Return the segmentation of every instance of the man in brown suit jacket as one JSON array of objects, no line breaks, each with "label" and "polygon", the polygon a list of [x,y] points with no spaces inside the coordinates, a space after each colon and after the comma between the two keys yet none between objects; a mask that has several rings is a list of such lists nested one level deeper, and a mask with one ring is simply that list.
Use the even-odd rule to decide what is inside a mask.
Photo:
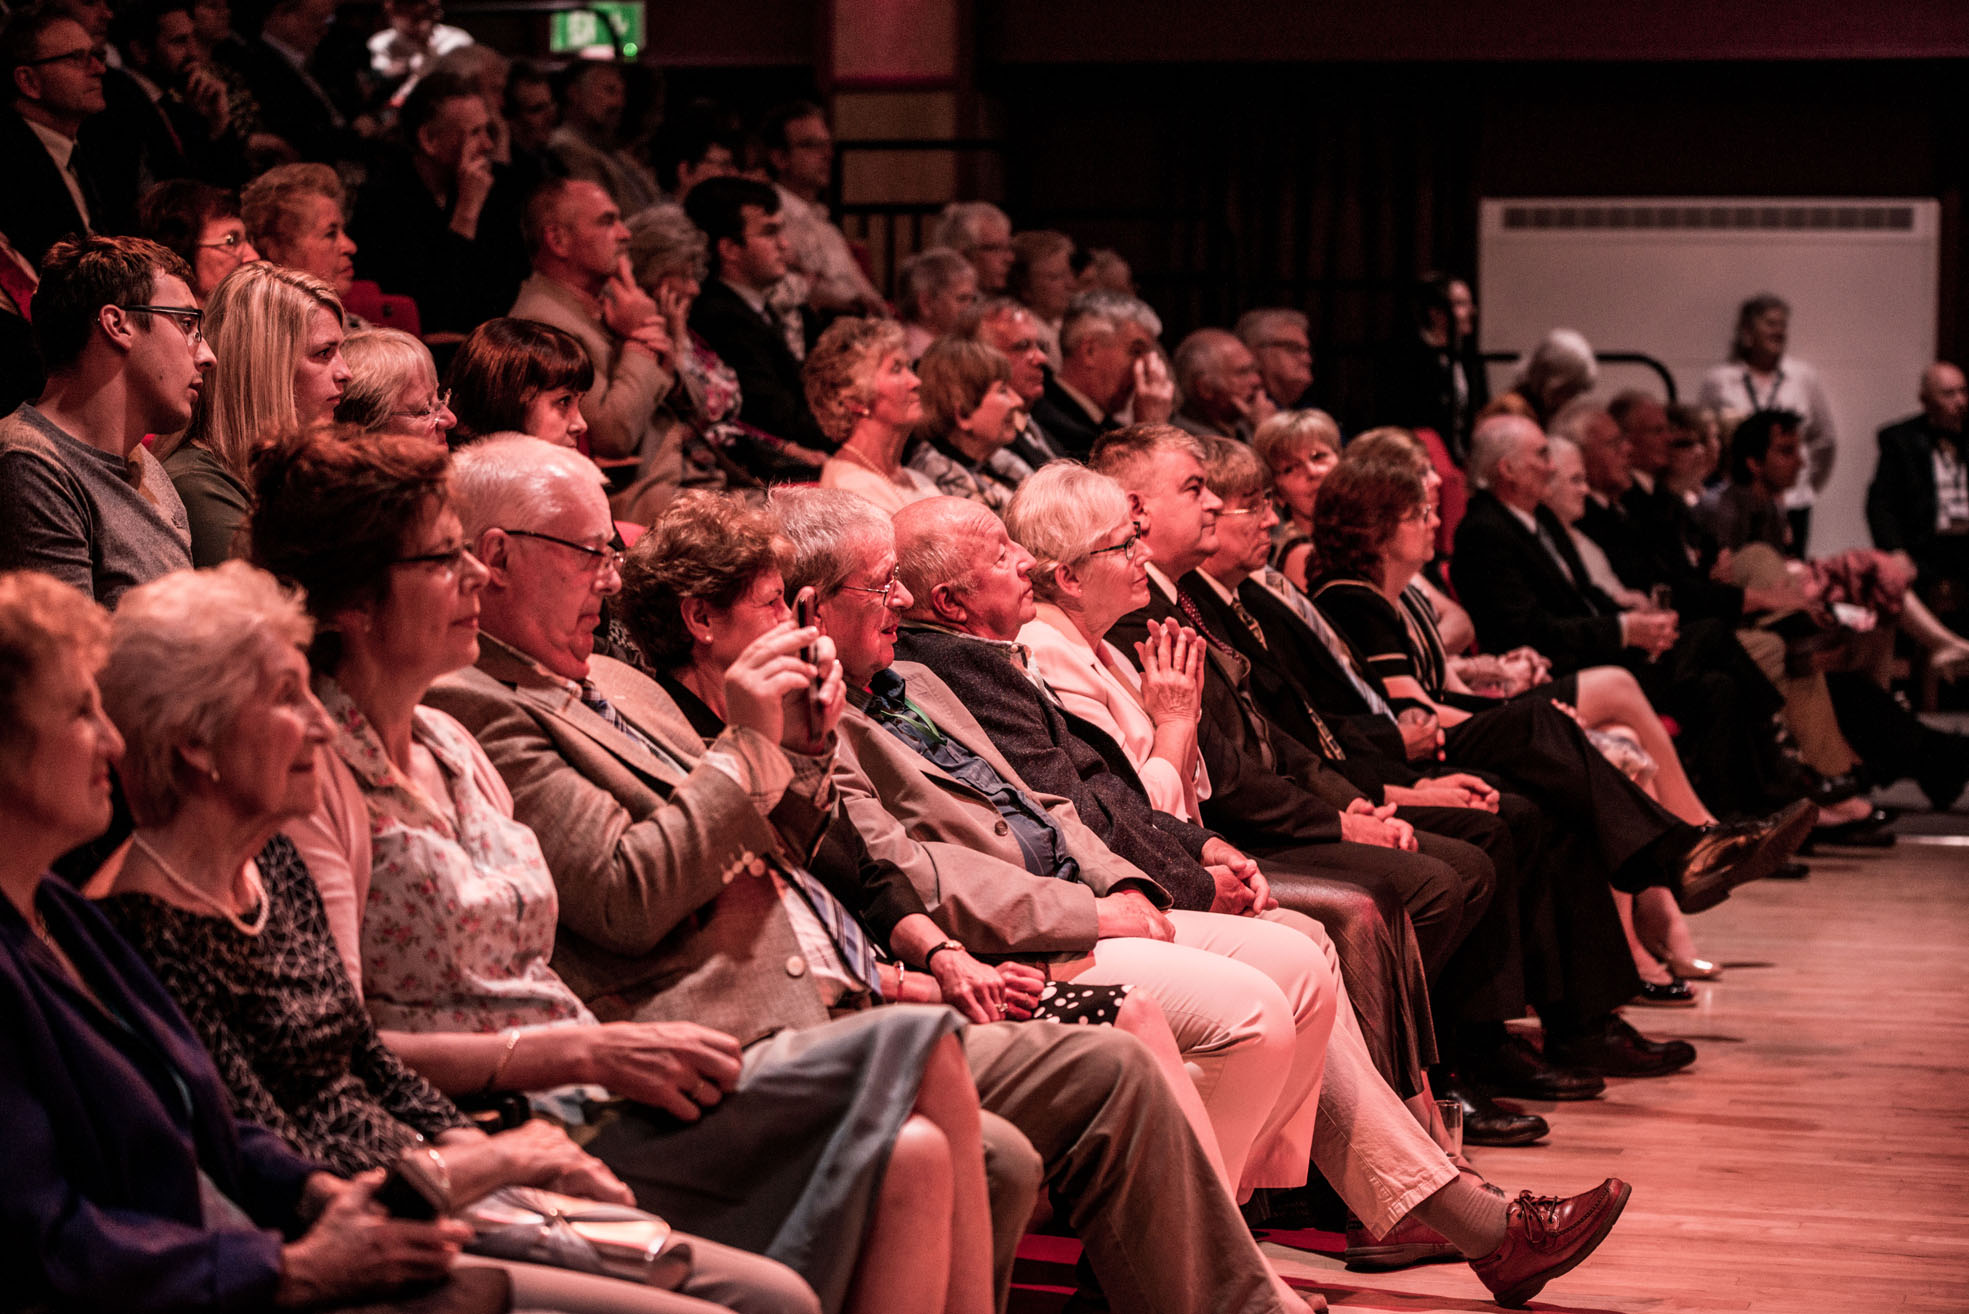
[{"label": "man in brown suit jacket", "polygon": [[[602,1016],[716,1021],[746,1043],[787,1027],[826,1024],[831,1011],[768,871],[803,862],[821,820],[806,765],[757,728],[735,725],[707,750],[661,688],[630,666],[589,655],[598,600],[620,588],[612,556],[597,556],[600,572],[583,598],[543,555],[514,550],[516,538],[539,538],[563,556],[607,542],[609,516],[595,475],[562,450],[529,438],[482,445],[461,459],[454,490],[467,537],[494,569],[483,602],[480,664],[438,683],[428,698],[476,733],[513,793],[516,817],[535,828],[561,894],[565,941],[555,961]],[[1287,1304],[1148,1053],[1135,1039],[1105,1029],[998,1023],[964,1029],[962,1045],[987,1116],[1000,1301],[1038,1176],[1021,1172],[1035,1150],[1111,1301],[1146,1311],[1295,1310]],[[866,1006],[852,996],[833,1001],[835,1008]]]}]

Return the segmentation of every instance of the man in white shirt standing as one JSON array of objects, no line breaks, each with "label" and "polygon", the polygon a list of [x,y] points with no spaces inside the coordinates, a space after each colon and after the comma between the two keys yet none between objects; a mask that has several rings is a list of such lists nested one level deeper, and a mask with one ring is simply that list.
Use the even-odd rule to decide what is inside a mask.
[{"label": "man in white shirt standing", "polygon": [[798,102],[770,111],[760,128],[779,195],[783,226],[795,271],[807,281],[805,303],[816,310],[888,315],[888,304],[864,273],[841,230],[829,218],[824,197],[832,182],[833,140],[823,111],[812,103]]}]

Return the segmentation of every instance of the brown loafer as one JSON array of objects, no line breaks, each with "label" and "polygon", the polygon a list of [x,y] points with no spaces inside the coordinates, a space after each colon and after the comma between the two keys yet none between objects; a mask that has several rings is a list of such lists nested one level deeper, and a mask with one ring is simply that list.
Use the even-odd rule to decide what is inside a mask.
[{"label": "brown loafer", "polygon": [[1375,1238],[1357,1218],[1350,1214],[1345,1232],[1346,1248],[1343,1257],[1347,1268],[1357,1271],[1388,1271],[1421,1264],[1458,1261],[1466,1258],[1444,1236],[1411,1217],[1404,1217],[1386,1236]]},{"label": "brown loafer", "polygon": [[1493,1253],[1469,1262],[1477,1275],[1491,1291],[1498,1305],[1520,1308],[1550,1281],[1577,1266],[1600,1244],[1616,1221],[1630,1196],[1631,1186],[1617,1179],[1608,1179],[1597,1188],[1572,1198],[1536,1197],[1524,1190],[1507,1207],[1507,1237]]}]

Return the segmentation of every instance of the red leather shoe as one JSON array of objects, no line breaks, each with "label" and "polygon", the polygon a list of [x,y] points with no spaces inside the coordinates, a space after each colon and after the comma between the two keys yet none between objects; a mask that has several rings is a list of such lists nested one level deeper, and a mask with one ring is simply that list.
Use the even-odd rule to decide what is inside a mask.
[{"label": "red leather shoe", "polygon": [[1508,1205],[1506,1238],[1494,1252],[1470,1264],[1500,1305],[1518,1309],[1540,1291],[1547,1282],[1570,1271],[1592,1253],[1609,1232],[1628,1200],[1632,1187],[1617,1179],[1608,1179],[1597,1188],[1572,1198],[1536,1197],[1524,1190]]}]

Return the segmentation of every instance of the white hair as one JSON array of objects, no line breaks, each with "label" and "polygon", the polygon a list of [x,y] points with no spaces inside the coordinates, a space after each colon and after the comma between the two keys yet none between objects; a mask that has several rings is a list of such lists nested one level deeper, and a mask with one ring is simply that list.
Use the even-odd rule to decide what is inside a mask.
[{"label": "white hair", "polygon": [[1116,480],[1069,459],[1051,462],[1021,484],[1005,514],[1008,535],[1036,559],[1030,576],[1037,596],[1049,602],[1058,599],[1056,568],[1083,561],[1100,536],[1128,517],[1128,494]]},{"label": "white hair", "polygon": [[1588,340],[1577,331],[1569,328],[1554,328],[1518,364],[1513,386],[1545,414],[1593,388],[1598,378],[1596,354]]},{"label": "white hair", "polygon": [[981,565],[978,540],[999,526],[998,516],[983,504],[962,497],[947,496],[922,499],[902,507],[893,518],[899,574],[906,589],[916,599],[911,614],[934,615],[929,596],[938,585],[949,585],[962,594],[975,585]]},{"label": "white hair", "polygon": [[951,202],[941,213],[931,241],[934,246],[951,248],[967,255],[982,243],[978,232],[988,221],[1002,223],[1009,235],[1012,226],[1009,217],[997,206],[985,201]]},{"label": "white hair", "polygon": [[1493,416],[1480,424],[1472,435],[1471,453],[1466,466],[1466,473],[1471,486],[1479,488],[1490,488],[1499,463],[1515,455],[1519,442],[1527,436],[1537,437],[1541,432],[1535,422],[1520,416],[1506,414]]},{"label": "white hair", "polygon": [[1130,322],[1140,325],[1153,337],[1160,337],[1163,327],[1160,318],[1152,308],[1138,298],[1105,289],[1095,289],[1076,295],[1069,303],[1062,320],[1059,336],[1062,353],[1071,354],[1082,339],[1093,334],[1111,334],[1117,331],[1122,323]]},{"label": "white hair", "polygon": [[468,543],[475,543],[488,528],[508,528],[538,515],[559,515],[573,504],[568,488],[584,485],[606,487],[606,478],[587,456],[529,435],[502,432],[460,449],[453,455],[450,481],[451,505],[460,518]]},{"label": "white hair", "polygon": [[865,564],[876,548],[886,549],[894,543],[894,529],[890,517],[861,495],[844,490],[805,486],[779,486],[770,492],[767,507],[778,516],[782,533],[790,546],[780,566],[788,597],[810,584],[822,599],[838,591],[844,582]]},{"label": "white hair", "polygon": [[925,300],[945,291],[972,269],[970,262],[958,251],[949,247],[936,246],[920,251],[903,262],[897,274],[897,291],[902,317],[905,322],[923,323],[922,307]]},{"label": "white hair", "polygon": [[1235,326],[1234,333],[1246,346],[1253,351],[1281,325],[1289,325],[1310,334],[1309,318],[1303,311],[1282,307],[1268,307],[1251,310],[1241,316]]},{"label": "white hair", "polygon": [[1176,387],[1185,395],[1193,393],[1197,382],[1204,378],[1218,378],[1223,374],[1228,351],[1240,342],[1234,334],[1220,328],[1206,327],[1194,331],[1181,340],[1172,355],[1171,361]]}]

